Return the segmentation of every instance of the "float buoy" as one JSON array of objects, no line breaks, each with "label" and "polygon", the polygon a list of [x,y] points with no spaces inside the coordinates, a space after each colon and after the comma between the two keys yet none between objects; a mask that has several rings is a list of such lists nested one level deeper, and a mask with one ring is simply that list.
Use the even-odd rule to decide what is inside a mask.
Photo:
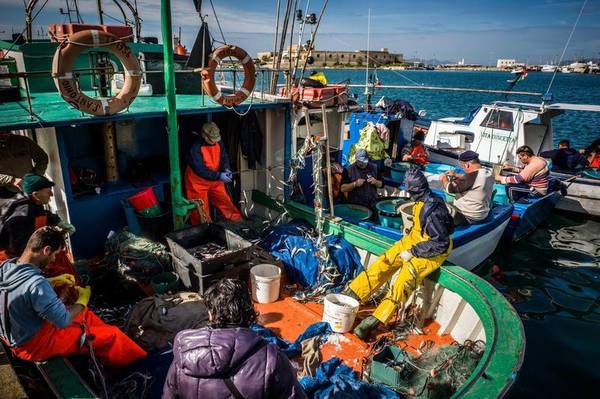
[{"label": "float buoy", "polygon": [[[131,104],[137,95],[141,84],[141,76],[140,65],[137,59],[125,42],[113,34],[97,30],[86,30],[74,34],[59,44],[54,56],[52,66],[52,74],[55,84],[63,99],[75,108],[83,112],[97,116],[111,115],[120,112]],[[117,95],[106,99],[89,97],[80,90],[79,85],[72,71],[74,63],[81,52],[88,48],[95,48],[100,47],[114,54],[122,64],[124,69],[125,81],[122,89]]]},{"label": "float buoy", "polygon": [[[211,96],[216,102],[225,106],[237,106],[247,99],[253,90],[255,85],[255,77],[256,69],[253,61],[246,51],[238,47],[230,45],[226,45],[218,48],[210,55],[209,63],[207,68],[201,68],[201,75],[205,92]],[[223,95],[221,91],[217,86],[214,78],[216,69],[220,64],[221,60],[227,57],[235,57],[242,63],[244,71],[244,80],[241,88],[231,95]]]}]

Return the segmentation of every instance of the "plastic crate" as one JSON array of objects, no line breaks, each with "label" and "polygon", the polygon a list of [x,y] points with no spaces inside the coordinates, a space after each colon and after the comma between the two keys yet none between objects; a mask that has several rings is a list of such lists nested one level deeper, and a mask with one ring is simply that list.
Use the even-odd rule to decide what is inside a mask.
[{"label": "plastic crate", "polygon": [[410,355],[400,348],[395,346],[386,346],[381,352],[374,356],[370,368],[369,378],[373,382],[385,384],[393,388],[397,388],[406,385],[406,381],[411,375],[414,370],[412,367],[402,367],[403,364],[406,364],[406,360]]},{"label": "plastic crate", "polygon": [[[232,277],[239,278],[240,271],[234,269],[243,264],[247,264],[249,260],[249,253],[252,247],[251,243],[243,239],[238,235],[215,224],[204,224],[173,232],[166,235],[166,240],[172,254],[175,272],[180,276],[182,284],[193,291],[203,293],[213,280],[219,278]],[[214,242],[227,248],[230,252],[204,261],[197,258],[191,254],[188,250],[210,242]]]},{"label": "plastic crate", "polygon": [[322,88],[304,87],[292,88],[288,92],[287,88],[280,88],[280,96],[289,97],[295,102],[307,103],[310,108],[320,108],[323,103],[328,107],[332,106],[343,105],[347,103],[348,95],[348,88],[344,85],[329,85]]},{"label": "plastic crate", "polygon": [[133,35],[133,28],[129,26],[111,25],[100,25],[78,24],[49,24],[48,29],[51,41],[55,42],[59,42],[67,38],[76,33],[87,30],[95,30],[104,31],[115,35],[125,41],[132,41]]}]

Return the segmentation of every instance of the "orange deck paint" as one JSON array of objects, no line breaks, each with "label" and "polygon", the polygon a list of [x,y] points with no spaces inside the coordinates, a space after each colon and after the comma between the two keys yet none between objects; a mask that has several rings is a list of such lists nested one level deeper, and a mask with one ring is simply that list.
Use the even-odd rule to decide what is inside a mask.
[{"label": "orange deck paint", "polygon": [[[260,314],[258,321],[262,325],[270,329],[280,337],[288,341],[293,341],[306,330],[308,326],[322,320],[323,305],[315,302],[300,303],[288,296],[273,303],[267,304],[255,304],[255,308]],[[364,361],[369,356],[370,345],[381,336],[390,333],[384,328],[380,328],[368,343],[361,340],[351,333],[343,334],[343,338],[331,339],[320,347],[324,362],[334,357],[342,359],[345,364],[361,373]],[[419,350],[424,341],[432,341],[434,348],[451,344],[455,340],[448,334],[438,335],[440,325],[433,321],[427,321],[423,328],[423,334],[412,334],[405,340],[395,343],[415,356],[420,355]],[[363,318],[370,314],[372,309],[362,306],[355,325]]]}]

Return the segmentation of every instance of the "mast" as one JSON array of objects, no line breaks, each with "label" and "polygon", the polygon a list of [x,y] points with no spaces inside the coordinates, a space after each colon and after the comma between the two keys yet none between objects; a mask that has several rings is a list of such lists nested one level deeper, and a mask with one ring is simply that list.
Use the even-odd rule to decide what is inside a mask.
[{"label": "mast", "polygon": [[370,103],[371,97],[369,87],[369,66],[370,52],[369,54],[370,46],[370,30],[371,14],[371,10],[369,7],[368,12],[368,31],[367,38],[366,63],[365,86],[365,90],[364,94],[366,95],[366,104],[367,112],[370,108]]},{"label": "mast", "polygon": [[96,0],[98,13],[99,21],[100,25],[102,25],[104,24],[103,17],[103,13],[101,4],[101,0]]},{"label": "mast", "polygon": [[165,92],[167,120],[167,127],[169,151],[170,177],[170,182],[173,214],[174,228],[177,229],[183,227],[183,223],[189,209],[191,208],[188,201],[184,199],[182,195],[179,150],[179,143],[176,107],[174,62],[172,36],[171,13],[171,4],[170,0],[161,0],[161,24],[163,48]]}]

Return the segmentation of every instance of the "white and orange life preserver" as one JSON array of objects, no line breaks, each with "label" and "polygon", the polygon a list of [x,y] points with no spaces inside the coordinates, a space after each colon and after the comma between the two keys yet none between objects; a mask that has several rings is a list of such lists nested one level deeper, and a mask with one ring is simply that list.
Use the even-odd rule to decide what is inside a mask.
[{"label": "white and orange life preserver", "polygon": [[[254,89],[255,83],[255,77],[256,69],[253,61],[246,51],[241,48],[231,45],[225,45],[214,50],[210,56],[208,67],[200,69],[205,92],[211,96],[217,102],[225,106],[237,106],[247,99]],[[244,71],[244,80],[241,88],[232,95],[224,95],[217,86],[214,79],[216,69],[219,65],[222,59],[228,57],[235,57],[242,63]]]},{"label": "white and orange life preserver", "polygon": [[[55,53],[52,66],[52,74],[56,86],[64,100],[80,111],[99,116],[116,114],[129,106],[137,96],[141,83],[141,69],[138,60],[125,42],[113,34],[97,30],[86,30],[74,34],[60,44]],[[122,63],[124,70],[125,80],[122,90],[115,96],[106,99],[89,97],[80,90],[77,80],[72,71],[75,62],[80,53],[86,49],[100,47],[114,54]]]}]

